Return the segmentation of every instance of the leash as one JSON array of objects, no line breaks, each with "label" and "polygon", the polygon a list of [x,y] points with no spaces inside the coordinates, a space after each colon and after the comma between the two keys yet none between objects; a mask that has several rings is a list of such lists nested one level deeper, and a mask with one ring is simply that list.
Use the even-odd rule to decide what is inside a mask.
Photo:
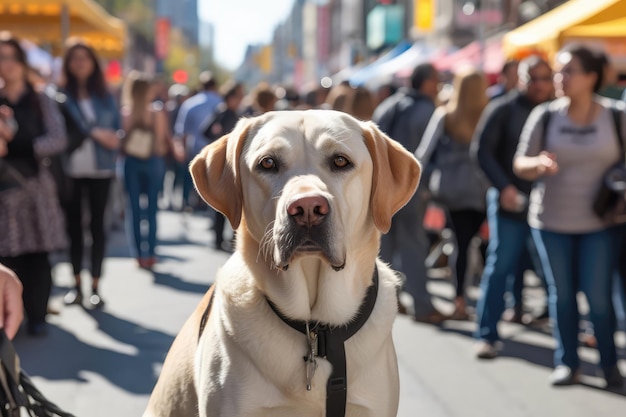
[{"label": "leash", "polygon": [[323,358],[329,361],[334,368],[328,381],[327,386],[326,417],[345,417],[347,398],[347,377],[345,347],[345,341],[358,332],[370,317],[376,303],[379,281],[377,268],[375,268],[372,280],[372,285],[368,287],[366,295],[359,309],[359,313],[353,321],[343,326],[331,326],[321,322],[310,328],[309,323],[301,320],[292,320],[280,312],[276,305],[266,297],[268,303],[272,309],[281,320],[295,330],[307,336],[309,347],[308,355],[303,358],[307,364],[307,390],[310,390],[310,383],[316,368],[315,357]]}]

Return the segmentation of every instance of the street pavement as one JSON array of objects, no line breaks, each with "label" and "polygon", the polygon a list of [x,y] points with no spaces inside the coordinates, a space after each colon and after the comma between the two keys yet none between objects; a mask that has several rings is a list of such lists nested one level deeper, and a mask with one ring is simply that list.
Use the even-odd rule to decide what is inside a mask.
[{"label": "street pavement", "polygon": [[[61,298],[72,282],[70,265],[60,261],[54,268],[54,288],[50,306],[61,311],[49,317],[49,334],[43,338],[32,338],[20,331],[14,342],[23,367],[44,394],[62,408],[79,417],[141,416],[167,351],[176,334],[212,281],[216,271],[228,257],[227,253],[210,249],[212,237],[207,216],[162,211],[159,215],[159,262],[152,272],[139,269],[129,252],[125,235],[119,230],[111,233],[101,290],[106,305],[101,311],[73,306],[63,306]],[[548,378],[551,371],[553,342],[546,327],[530,327],[504,323],[500,328],[505,341],[501,355],[494,361],[478,361],[473,357],[472,322],[448,322],[440,327],[416,323],[405,316],[398,316],[393,331],[400,369],[401,395],[399,417],[532,417],[554,416],[575,417],[618,417],[626,415],[626,391],[610,392],[602,389],[603,380],[596,375],[598,355],[593,349],[581,348],[584,376],[582,385],[557,389],[549,387]],[[437,307],[451,313],[454,292],[447,275],[441,273],[429,282]],[[542,290],[536,285],[527,292],[528,305],[540,308],[544,299]],[[626,338],[621,331],[618,336],[621,371],[626,375]],[[470,295],[475,298],[477,289],[472,287]],[[89,285],[89,279],[84,279],[85,291]]]}]

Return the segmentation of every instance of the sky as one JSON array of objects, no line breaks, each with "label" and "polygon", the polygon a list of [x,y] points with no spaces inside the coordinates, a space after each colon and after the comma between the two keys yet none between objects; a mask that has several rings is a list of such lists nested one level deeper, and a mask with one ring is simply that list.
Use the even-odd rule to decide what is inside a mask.
[{"label": "sky", "polygon": [[230,70],[236,69],[243,60],[247,46],[251,44],[265,44],[270,42],[275,27],[286,20],[292,8],[293,0],[198,0],[201,24],[205,21],[211,22],[214,26],[215,34],[215,60]]}]

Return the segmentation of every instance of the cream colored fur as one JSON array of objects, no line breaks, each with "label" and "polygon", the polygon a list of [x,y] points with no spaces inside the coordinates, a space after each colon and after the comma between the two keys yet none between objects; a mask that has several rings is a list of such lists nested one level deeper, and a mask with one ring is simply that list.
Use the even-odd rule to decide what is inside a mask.
[{"label": "cream colored fur", "polygon": [[[198,334],[200,318],[208,301],[206,296],[181,331],[170,350],[144,416],[149,417],[217,416],[222,417],[284,416],[325,417],[326,382],[331,372],[331,364],[319,357],[311,391],[306,391],[306,376],[303,358],[307,351],[306,337],[283,323],[268,305],[266,297],[272,300],[285,315],[293,319],[344,325],[355,317],[371,283],[375,264],[379,272],[379,292],[373,312],[363,327],[345,343],[347,363],[347,416],[394,417],[397,412],[399,389],[397,362],[391,332],[397,308],[396,293],[399,284],[396,274],[377,259],[381,232],[388,232],[392,215],[407,202],[417,187],[420,171],[417,161],[404,148],[381,133],[373,123],[360,122],[345,114],[332,111],[288,111],[269,113],[256,118],[241,120],[231,134],[206,147],[190,165],[197,190],[208,203],[226,215],[237,232],[236,251],[218,273],[214,300],[209,320],[199,341]],[[295,200],[313,196],[326,198],[330,209],[324,220],[328,235],[326,250],[285,252],[282,236],[294,227],[286,210]],[[278,169],[264,169],[273,161],[277,163]],[[351,162],[349,168],[340,168],[346,159]]]}]

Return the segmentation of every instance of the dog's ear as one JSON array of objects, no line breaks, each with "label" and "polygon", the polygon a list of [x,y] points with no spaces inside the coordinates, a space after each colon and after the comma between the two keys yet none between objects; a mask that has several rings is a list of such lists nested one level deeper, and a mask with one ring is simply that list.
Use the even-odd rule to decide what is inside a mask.
[{"label": "dog's ear", "polygon": [[249,123],[248,119],[242,119],[231,133],[224,136],[203,148],[201,152],[190,162],[190,172],[196,189],[206,203],[226,216],[229,220],[233,229],[237,229],[241,221],[242,213],[242,190],[238,164],[242,148],[249,129]]},{"label": "dog's ear", "polygon": [[387,136],[373,122],[365,122],[363,126],[363,136],[373,162],[373,172],[372,187],[370,199],[370,208],[372,212],[375,226],[383,233],[387,233],[391,226],[392,216],[410,200],[416,189],[420,179],[421,169],[417,159],[400,144]]}]

